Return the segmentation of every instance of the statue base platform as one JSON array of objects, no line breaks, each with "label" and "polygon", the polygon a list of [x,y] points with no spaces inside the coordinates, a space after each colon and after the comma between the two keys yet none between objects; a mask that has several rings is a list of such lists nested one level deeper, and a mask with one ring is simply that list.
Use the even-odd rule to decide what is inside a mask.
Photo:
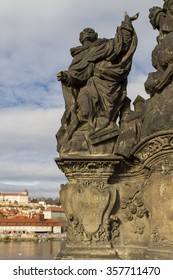
[{"label": "statue base platform", "polygon": [[133,260],[136,259],[164,259],[173,259],[173,153],[173,131],[169,130],[156,133],[146,137],[132,150],[132,155],[129,159],[121,157],[111,156],[100,156],[55,158],[55,160],[58,166],[65,174],[70,182],[61,186],[60,196],[67,218],[67,247],[61,250],[56,259],[125,259]]},{"label": "statue base platform", "polygon": [[115,250],[115,248],[107,248],[103,247],[98,248],[72,247],[66,247],[60,251],[58,255],[55,258],[55,260],[173,260],[173,250],[169,248],[149,248],[143,247],[129,246],[121,247],[117,246]]},{"label": "statue base platform", "polygon": [[55,257],[55,260],[118,260],[120,259],[115,249],[111,248],[99,247],[101,248],[94,247],[96,248],[77,247],[65,247],[65,248],[61,250],[59,254]]}]

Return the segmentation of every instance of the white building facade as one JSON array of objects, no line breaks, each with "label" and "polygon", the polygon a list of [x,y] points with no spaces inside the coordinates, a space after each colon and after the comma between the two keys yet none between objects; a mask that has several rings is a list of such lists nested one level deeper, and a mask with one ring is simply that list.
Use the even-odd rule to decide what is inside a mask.
[{"label": "white building facade", "polygon": [[27,204],[29,200],[28,197],[29,194],[27,189],[26,188],[23,192],[19,193],[6,193],[0,192],[0,201],[6,202],[10,202],[12,203],[17,202],[19,204]]}]

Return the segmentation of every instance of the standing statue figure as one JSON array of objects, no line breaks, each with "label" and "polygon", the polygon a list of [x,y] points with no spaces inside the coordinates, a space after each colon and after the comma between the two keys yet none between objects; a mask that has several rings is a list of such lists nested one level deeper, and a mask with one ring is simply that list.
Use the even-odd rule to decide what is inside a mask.
[{"label": "standing statue figure", "polygon": [[173,0],[164,0],[163,7],[152,7],[149,11],[149,18],[153,28],[158,30],[159,34],[157,38],[157,44],[152,52],[152,65],[155,69],[155,71],[148,74],[147,79],[145,83],[145,88],[146,92],[150,95],[150,98],[145,102],[145,106],[143,111],[142,122],[142,138],[143,138],[157,132],[168,130],[172,129],[173,125],[173,120],[172,116],[173,106],[172,90],[173,86]]},{"label": "standing statue figure", "polygon": [[145,87],[146,91],[151,97],[158,93],[162,92],[167,86],[173,82],[173,0],[164,0],[163,8],[159,7],[153,7],[149,10],[150,12],[149,17],[151,25],[152,23],[153,28],[159,30],[159,35],[157,38],[157,44],[152,53],[152,64],[156,71],[156,72],[149,73],[148,77],[145,83]]},{"label": "standing statue figure", "polygon": [[[65,111],[61,121],[61,127],[57,134],[58,151],[62,154],[73,153],[88,153],[104,152],[101,148],[94,150],[95,147],[101,147],[104,142],[109,142],[109,140],[118,136],[118,127],[116,122],[126,96],[127,77],[131,69],[133,55],[137,45],[137,36],[131,22],[139,17],[137,13],[133,18],[125,14],[125,18],[120,27],[118,27],[114,38],[110,39],[102,39],[98,38],[98,34],[91,28],[85,28],[80,34],[79,38],[81,45],[71,49],[71,54],[73,59],[67,71],[62,71],[57,74],[57,79],[61,81],[65,102]],[[103,153],[112,153],[109,149]]]}]

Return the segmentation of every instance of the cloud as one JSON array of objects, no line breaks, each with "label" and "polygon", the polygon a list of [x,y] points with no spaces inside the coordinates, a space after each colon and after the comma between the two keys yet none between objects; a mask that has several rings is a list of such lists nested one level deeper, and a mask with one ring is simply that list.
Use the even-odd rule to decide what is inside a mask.
[{"label": "cloud", "polygon": [[17,185],[27,184],[31,189],[32,194],[42,193],[56,195],[58,187],[65,177],[55,164],[53,158],[57,156],[55,134],[60,125],[60,119],[64,110],[64,102],[60,84],[56,80],[56,72],[67,69],[71,61],[70,48],[79,44],[79,32],[87,26],[92,27],[97,31],[100,37],[113,37],[116,31],[116,27],[120,25],[126,10],[130,16],[140,11],[140,17],[134,24],[138,37],[138,46],[134,57],[132,70],[129,77],[128,94],[133,101],[138,94],[148,99],[143,86],[149,71],[152,72],[151,57],[151,52],[156,43],[157,32],[153,30],[148,20],[148,9],[154,5],[162,6],[163,0],[140,1],[136,0],[66,0],[14,0],[1,0],[0,9],[0,32],[1,36],[0,45],[0,147],[0,187],[4,189],[15,189]]},{"label": "cloud", "polygon": [[2,147],[0,158],[0,183],[4,185],[13,184],[14,181],[26,183],[31,186],[37,182],[37,187],[34,192],[38,192],[38,186],[42,184],[53,191],[53,186],[56,184],[58,188],[58,182],[62,182],[65,178],[62,172],[59,170],[54,161],[54,157],[58,156],[56,149],[56,142],[55,135],[60,125],[60,119],[64,109],[41,109],[29,108],[11,109],[5,109],[0,111],[0,147]]},{"label": "cloud", "polygon": [[[148,8],[156,4],[154,0],[150,1],[125,0],[117,1],[111,0],[108,2],[100,0],[98,6],[98,1],[88,0],[81,1],[77,0],[65,0],[61,1],[53,0],[49,1],[45,0],[24,0],[17,0],[13,1],[9,0],[1,0],[0,23],[0,32],[1,36],[0,53],[0,70],[1,74],[0,87],[0,91],[1,97],[0,106],[22,106],[26,104],[36,104],[47,108],[50,106],[58,106],[56,99],[57,93],[63,105],[60,87],[56,81],[56,72],[67,68],[71,59],[69,51],[70,47],[78,44],[79,33],[85,26],[90,26],[96,29],[101,37],[113,37],[117,26],[121,24],[126,9],[131,16],[139,10],[140,14],[139,20],[134,23],[139,39],[138,48],[134,57],[134,63],[138,65],[142,65],[144,69],[149,71],[151,67],[150,56],[151,51],[154,46],[156,35],[149,23],[148,18]],[[158,0],[157,5],[162,4],[162,0]],[[146,37],[144,31],[145,27],[147,30]],[[143,54],[141,57],[141,50]]]}]

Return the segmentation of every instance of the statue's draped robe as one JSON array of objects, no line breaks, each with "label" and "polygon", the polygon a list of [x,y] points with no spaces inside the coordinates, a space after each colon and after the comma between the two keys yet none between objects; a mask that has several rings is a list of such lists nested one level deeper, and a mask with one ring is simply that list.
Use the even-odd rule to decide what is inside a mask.
[{"label": "statue's draped robe", "polygon": [[68,69],[67,73],[70,78],[70,86],[64,83],[62,85],[65,102],[65,111],[62,120],[62,126],[57,135],[60,146],[65,144],[72,136],[74,132],[81,124],[87,122],[87,130],[92,133],[102,129],[110,124],[115,122],[123,103],[126,93],[127,77],[131,69],[132,57],[137,45],[137,38],[134,30],[132,26],[130,26],[131,30],[125,30],[120,27],[117,30],[115,37],[111,39],[98,39],[89,46],[79,46],[71,49],[71,54],[73,58],[72,62]]}]

